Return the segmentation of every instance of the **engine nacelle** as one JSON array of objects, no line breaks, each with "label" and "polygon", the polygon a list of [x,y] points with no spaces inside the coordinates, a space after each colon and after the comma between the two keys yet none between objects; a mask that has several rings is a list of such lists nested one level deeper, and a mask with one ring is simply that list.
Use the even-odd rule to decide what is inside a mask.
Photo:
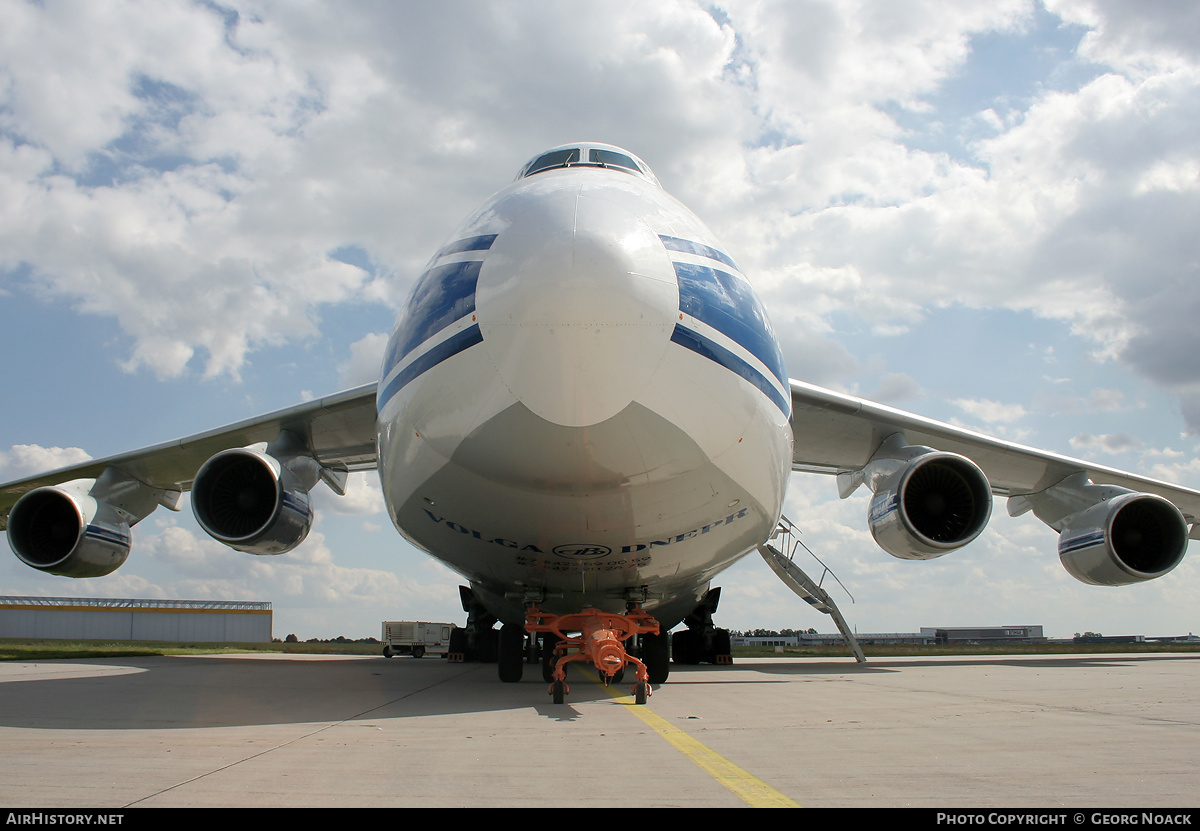
[{"label": "engine nacelle", "polygon": [[897,558],[922,560],[939,557],[974,540],[986,526],[990,518],[992,505],[990,484],[982,471],[970,460],[956,454],[933,451],[927,448],[903,448],[907,452],[924,450],[907,461],[886,458],[872,463],[881,468],[893,462],[899,466],[883,475],[876,474],[872,486],[874,493],[868,515],[868,523],[873,537],[882,548]]},{"label": "engine nacelle", "polygon": [[301,479],[275,457],[255,450],[242,448],[223,451],[210,458],[197,473],[192,486],[192,505],[195,516],[202,528],[215,539],[238,550],[258,555],[279,554],[292,550],[304,540],[312,526],[313,514],[310,496]]},{"label": "engine nacelle", "polygon": [[1188,543],[1188,526],[1180,511],[1169,501],[1154,494],[1126,492],[1072,515],[1064,520],[1059,542],[1060,561],[1069,573],[1082,582],[1094,585],[1117,586],[1133,584],[1163,576],[1175,568],[1183,559]]},{"label": "engine nacelle", "polygon": [[38,488],[22,496],[14,505],[9,515],[7,533],[10,546],[20,560],[33,568],[56,575],[80,578],[104,576],[114,571],[126,561],[131,549],[130,526],[107,505],[84,492],[73,489],[69,485]]}]

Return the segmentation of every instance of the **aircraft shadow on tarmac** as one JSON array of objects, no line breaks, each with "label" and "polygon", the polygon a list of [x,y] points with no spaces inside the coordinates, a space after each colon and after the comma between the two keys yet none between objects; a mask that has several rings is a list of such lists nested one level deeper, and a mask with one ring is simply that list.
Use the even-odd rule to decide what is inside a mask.
[{"label": "aircraft shadow on tarmac", "polygon": [[[572,705],[612,700],[599,684],[572,669],[570,697],[565,705],[550,704],[539,666],[527,666],[522,683],[498,683],[494,666],[485,664],[452,664],[436,659],[254,658],[200,657],[190,656],[44,662],[12,673],[0,672],[0,727],[60,730],[187,729],[254,725],[360,721],[534,708],[541,716],[562,721],[579,717]],[[730,667],[677,667],[671,670],[675,685],[753,683],[786,676],[835,676],[900,672],[910,668],[987,666],[1092,668],[1142,662],[1200,658],[1182,654],[1171,656],[1094,655],[1047,658],[1024,657],[890,662],[884,659],[861,665],[846,661],[760,662],[747,658]],[[670,680],[658,694],[670,696]],[[615,689],[627,693],[624,683]]]},{"label": "aircraft shadow on tarmac", "polygon": [[[544,717],[569,721],[579,716],[571,705],[613,700],[602,686],[573,667],[569,673],[570,694],[565,705],[552,705],[538,665],[526,666],[522,683],[499,683],[494,664],[451,664],[441,659],[319,658],[175,656],[48,661],[9,674],[0,665],[0,726],[54,730],[187,729],[275,724],[322,723],[498,711],[534,707]],[[625,694],[631,685],[623,683],[613,688]],[[682,669],[703,672],[699,666]]]}]

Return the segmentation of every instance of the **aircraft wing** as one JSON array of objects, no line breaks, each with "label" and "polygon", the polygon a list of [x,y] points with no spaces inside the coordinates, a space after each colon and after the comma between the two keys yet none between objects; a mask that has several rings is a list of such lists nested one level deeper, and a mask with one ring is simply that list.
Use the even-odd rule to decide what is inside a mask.
[{"label": "aircraft wing", "polygon": [[96,479],[112,468],[153,490],[175,495],[190,489],[197,470],[213,455],[224,450],[275,441],[283,430],[295,434],[306,446],[307,453],[324,469],[341,472],[374,469],[376,465],[376,384],[372,383],[288,408],[173,441],[28,477],[0,485],[0,529],[6,528],[10,509],[22,495],[37,488],[82,479]]},{"label": "aircraft wing", "polygon": [[1163,497],[1174,504],[1190,525],[1200,519],[1200,491],[1116,469],[1016,444],[813,385],[791,380],[794,437],[793,470],[837,474],[843,496],[857,484],[851,477],[869,464],[887,438],[901,432],[907,445],[921,445],[967,457],[984,472],[993,493],[1010,497],[1009,512],[1015,515],[1029,509],[1020,497],[1040,493],[1082,473],[1093,483],[1110,485]]}]

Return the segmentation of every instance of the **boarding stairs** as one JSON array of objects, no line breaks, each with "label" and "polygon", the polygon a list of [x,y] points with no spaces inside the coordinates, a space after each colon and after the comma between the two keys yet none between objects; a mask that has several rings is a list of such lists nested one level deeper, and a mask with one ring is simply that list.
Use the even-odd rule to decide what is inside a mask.
[{"label": "boarding stairs", "polygon": [[[776,530],[768,541],[758,546],[759,552],[782,582],[796,594],[819,611],[830,616],[837,626],[858,663],[865,663],[866,659],[857,640],[834,601],[822,587],[825,576],[829,575],[845,590],[844,586],[831,571],[799,538],[799,531],[789,519],[781,516]],[[821,581],[814,581],[795,563],[795,555],[801,547],[822,567]]]}]

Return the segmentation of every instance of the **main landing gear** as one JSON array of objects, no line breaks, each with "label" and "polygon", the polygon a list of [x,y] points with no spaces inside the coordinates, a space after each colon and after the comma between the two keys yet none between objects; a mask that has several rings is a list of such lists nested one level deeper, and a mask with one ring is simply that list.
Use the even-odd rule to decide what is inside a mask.
[{"label": "main landing gear", "polygon": [[[543,633],[543,672],[552,667],[547,680],[550,685],[549,692],[556,704],[562,704],[570,690],[566,680],[566,666],[573,661],[587,661],[597,668],[605,685],[622,677],[626,666],[634,666],[636,679],[631,692],[637,704],[645,704],[652,691],[652,684],[664,682],[669,671],[669,656],[666,637],[661,634],[658,622],[649,614],[636,608],[626,614],[606,613],[594,608],[585,609],[581,613],[560,616],[541,612],[535,606],[527,610],[525,628],[530,634]],[[641,635],[643,660],[631,655],[625,645],[636,635]]]},{"label": "main landing gear", "polygon": [[719,603],[720,587],[708,591],[700,603],[685,620],[688,629],[675,632],[672,636],[672,651],[675,663],[695,665],[703,662],[719,665],[729,665],[733,663],[731,651],[731,638],[729,630],[715,627],[712,618]]},{"label": "main landing gear", "polygon": [[497,659],[498,643],[497,632],[492,628],[498,620],[475,597],[471,589],[465,586],[459,586],[460,598],[464,610],[469,616],[465,627],[457,628],[452,631],[449,644],[448,659],[450,663],[471,662],[492,662]]}]

